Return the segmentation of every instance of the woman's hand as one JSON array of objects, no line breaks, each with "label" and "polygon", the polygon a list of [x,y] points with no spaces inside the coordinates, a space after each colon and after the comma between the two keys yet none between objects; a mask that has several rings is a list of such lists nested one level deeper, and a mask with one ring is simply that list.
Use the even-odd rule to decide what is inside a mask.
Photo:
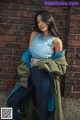
[{"label": "woman's hand", "polygon": [[32,63],[35,67],[36,66],[37,60],[38,59],[32,59]]},{"label": "woman's hand", "polygon": [[27,88],[28,86],[29,85],[24,82],[21,82],[22,87]]}]

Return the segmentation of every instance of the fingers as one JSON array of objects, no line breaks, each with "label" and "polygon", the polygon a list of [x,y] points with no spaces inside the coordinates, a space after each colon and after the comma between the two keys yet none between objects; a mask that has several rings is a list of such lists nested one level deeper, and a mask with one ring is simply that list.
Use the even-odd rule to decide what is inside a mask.
[{"label": "fingers", "polygon": [[29,86],[23,82],[21,82],[21,85],[25,88],[27,88]]},{"label": "fingers", "polygon": [[32,59],[32,64],[35,65],[36,65],[37,61],[37,59]]}]

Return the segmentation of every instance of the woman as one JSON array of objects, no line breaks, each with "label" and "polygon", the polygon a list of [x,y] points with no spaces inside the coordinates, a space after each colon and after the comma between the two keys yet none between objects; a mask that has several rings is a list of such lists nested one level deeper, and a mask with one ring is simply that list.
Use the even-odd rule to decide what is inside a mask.
[{"label": "woman", "polygon": [[[26,63],[24,59],[24,54],[22,58],[25,63],[24,63],[25,65],[18,66],[18,72],[21,78],[21,85],[18,90],[11,95],[8,100],[8,106],[14,107],[13,108],[13,116],[14,120],[21,120],[20,112],[18,106],[19,102],[26,96],[35,88],[36,94],[36,100],[38,115],[38,120],[48,120],[47,108],[48,104],[49,97],[51,89],[52,88],[53,90],[53,86],[51,85],[51,81],[52,69],[54,68],[51,68],[52,66],[49,67],[50,63],[51,65],[50,61],[52,62],[50,58],[57,53],[59,53],[63,48],[62,42],[58,36],[58,34],[55,22],[54,23],[54,19],[52,15],[52,14],[47,11],[41,11],[37,13],[35,17],[35,31],[33,32],[32,33],[30,37],[29,49],[30,55],[31,53],[30,61],[31,59],[30,66],[30,70],[29,67],[27,67]],[[19,70],[23,69],[23,66],[25,67],[24,68],[28,68],[29,69],[27,69],[29,72],[25,74],[21,71]],[[49,65],[48,66],[46,69],[45,65],[46,61]],[[55,73],[56,73],[56,71],[55,69],[53,73],[53,77]],[[26,79],[26,78],[30,80],[29,81],[27,80]],[[28,55],[26,54],[25,54],[26,56]],[[54,107],[53,110],[54,112]],[[27,76],[25,75],[27,74]],[[29,77],[30,75],[30,79]]]}]

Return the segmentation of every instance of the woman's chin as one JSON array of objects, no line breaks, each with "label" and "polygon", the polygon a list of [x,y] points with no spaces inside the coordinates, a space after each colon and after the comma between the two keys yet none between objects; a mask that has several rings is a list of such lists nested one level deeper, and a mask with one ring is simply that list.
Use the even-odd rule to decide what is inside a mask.
[{"label": "woman's chin", "polygon": [[42,29],[41,30],[43,33],[47,31],[48,30]]}]

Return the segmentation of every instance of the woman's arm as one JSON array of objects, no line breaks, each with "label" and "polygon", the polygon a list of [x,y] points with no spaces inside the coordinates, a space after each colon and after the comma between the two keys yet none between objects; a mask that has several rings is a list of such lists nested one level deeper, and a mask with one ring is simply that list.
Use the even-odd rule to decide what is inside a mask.
[{"label": "woman's arm", "polygon": [[29,48],[30,48],[32,42],[37,33],[35,30],[34,32],[32,32],[30,37]]},{"label": "woman's arm", "polygon": [[63,47],[61,39],[57,38],[56,38],[53,43],[53,48],[55,48],[55,53],[59,52],[63,50]]}]

